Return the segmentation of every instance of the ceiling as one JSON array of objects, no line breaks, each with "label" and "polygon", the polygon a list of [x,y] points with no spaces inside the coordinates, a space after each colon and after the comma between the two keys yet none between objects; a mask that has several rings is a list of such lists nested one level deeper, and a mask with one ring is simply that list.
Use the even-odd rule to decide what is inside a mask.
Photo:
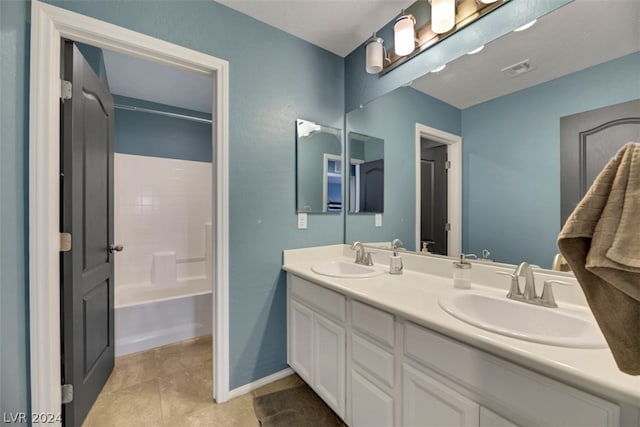
[{"label": "ceiling", "polygon": [[[575,0],[567,5],[542,18],[530,29],[516,33],[511,33],[487,45],[483,51],[474,55],[465,55],[449,64],[440,73],[428,73],[410,84],[414,88],[461,109],[559,77],[640,50],[640,0]],[[412,0],[218,0],[224,4],[342,56],[346,55],[368,38],[373,31],[382,27],[396,16],[401,8],[413,4]],[[198,111],[211,112],[211,79],[205,76],[113,52],[104,51],[105,65],[111,90],[114,94],[127,96]],[[533,71],[511,78],[499,70],[528,58]]]},{"label": "ceiling", "polygon": [[184,70],[174,67],[107,50],[103,51],[104,62],[110,90],[112,94],[124,96],[192,110],[201,112],[212,113],[212,81],[211,77]]},{"label": "ceiling", "polygon": [[400,14],[401,9],[406,8],[416,0],[227,0],[215,0],[218,2],[238,11],[334,53],[342,57],[346,56],[359,46],[376,31]]}]

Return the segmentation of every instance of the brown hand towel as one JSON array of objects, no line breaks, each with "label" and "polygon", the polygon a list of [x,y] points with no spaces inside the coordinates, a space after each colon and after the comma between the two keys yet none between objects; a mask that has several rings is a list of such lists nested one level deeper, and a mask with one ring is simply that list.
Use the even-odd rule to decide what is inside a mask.
[{"label": "brown hand towel", "polygon": [[558,246],[577,278],[585,294],[590,307],[607,341],[620,370],[631,375],[640,375],[640,143],[628,143],[605,167],[596,178],[587,193],[570,216],[561,231],[558,240]]}]

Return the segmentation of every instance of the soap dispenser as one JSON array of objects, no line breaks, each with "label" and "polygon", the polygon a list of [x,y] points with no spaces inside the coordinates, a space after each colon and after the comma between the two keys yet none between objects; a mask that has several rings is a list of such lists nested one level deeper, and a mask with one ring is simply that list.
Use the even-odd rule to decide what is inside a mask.
[{"label": "soap dispenser", "polygon": [[461,289],[470,289],[471,285],[471,264],[465,258],[465,254],[460,254],[460,262],[453,262],[453,282],[454,288]]},{"label": "soap dispenser", "polygon": [[403,270],[403,265],[402,258],[398,254],[397,249],[404,243],[397,238],[390,242],[393,250],[393,254],[390,258],[390,263],[389,274],[402,274]]}]

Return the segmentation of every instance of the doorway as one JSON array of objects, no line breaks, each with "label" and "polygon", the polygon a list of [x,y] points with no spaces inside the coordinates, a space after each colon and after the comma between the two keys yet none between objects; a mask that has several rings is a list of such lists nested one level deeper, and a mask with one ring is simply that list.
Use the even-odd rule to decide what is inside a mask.
[{"label": "doorway", "polygon": [[448,169],[447,150],[447,145],[425,138],[421,138],[421,154],[420,161],[421,191],[420,204],[421,208],[420,251],[441,255],[447,255],[447,235],[449,226],[447,212],[447,173]]},{"label": "doorway", "polygon": [[640,141],[640,100],[633,100],[567,116],[560,118],[561,139],[560,148],[561,193],[561,228],[583,197],[599,173],[624,145],[630,142]]},{"label": "doorway", "polygon": [[60,213],[60,108],[60,42],[64,38],[158,62],[209,76],[214,80],[212,95],[215,127],[212,133],[212,147],[216,161],[216,171],[212,178],[212,207],[216,220],[212,227],[215,245],[214,272],[214,320],[213,362],[215,372],[213,396],[219,403],[229,399],[228,273],[228,63],[217,58],[52,6],[33,0],[31,7],[32,12],[30,102],[30,140],[29,243],[30,303],[31,408],[36,413],[59,413],[62,400],[59,354],[61,350],[60,333],[60,272],[59,261],[60,239],[59,231]]},{"label": "doorway", "polygon": [[[417,123],[415,134],[415,176],[416,193],[415,198],[416,204],[415,247],[419,252],[423,247],[423,241],[427,250],[431,246],[437,254],[452,256],[457,256],[461,250],[462,230],[461,226],[462,198],[462,137],[421,124]],[[436,183],[436,171],[440,172],[438,182],[442,194],[437,199],[432,187]],[[423,160],[425,154],[424,170],[428,179],[423,182]],[[445,224],[439,231],[435,220]],[[430,220],[423,222],[423,210],[426,215]],[[423,192],[426,196],[425,200],[426,204],[423,208]],[[435,246],[436,240],[440,242],[436,250]]]}]

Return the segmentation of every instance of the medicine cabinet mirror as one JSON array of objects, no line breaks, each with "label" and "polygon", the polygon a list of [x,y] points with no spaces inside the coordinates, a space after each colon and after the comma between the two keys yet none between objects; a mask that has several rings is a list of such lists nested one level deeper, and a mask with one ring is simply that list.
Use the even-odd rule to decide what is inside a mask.
[{"label": "medicine cabinet mirror", "polygon": [[342,130],[318,124],[311,121],[297,119],[296,124],[296,211],[310,213],[338,213],[342,211],[343,200],[342,187]]}]

